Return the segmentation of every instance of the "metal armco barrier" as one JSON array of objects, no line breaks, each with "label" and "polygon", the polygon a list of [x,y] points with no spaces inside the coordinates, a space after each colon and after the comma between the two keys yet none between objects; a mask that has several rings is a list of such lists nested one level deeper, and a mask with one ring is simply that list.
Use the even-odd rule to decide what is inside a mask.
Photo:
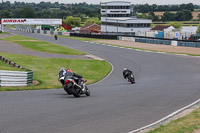
[{"label": "metal armco barrier", "polygon": [[8,71],[0,70],[0,86],[26,86],[32,83],[34,79],[33,75],[34,75],[33,73],[35,72],[31,71],[26,72],[18,71]]}]

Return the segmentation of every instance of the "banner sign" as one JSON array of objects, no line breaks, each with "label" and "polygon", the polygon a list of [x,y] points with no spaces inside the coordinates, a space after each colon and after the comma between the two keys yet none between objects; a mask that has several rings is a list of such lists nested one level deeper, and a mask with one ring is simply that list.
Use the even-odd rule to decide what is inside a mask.
[{"label": "banner sign", "polygon": [[49,25],[47,24],[52,25],[62,25],[62,19],[34,19],[18,18],[13,18],[15,19],[11,18],[6,18],[5,20],[5,18],[1,20],[2,24],[10,24],[12,25],[17,24],[32,25],[40,25],[45,24]]}]

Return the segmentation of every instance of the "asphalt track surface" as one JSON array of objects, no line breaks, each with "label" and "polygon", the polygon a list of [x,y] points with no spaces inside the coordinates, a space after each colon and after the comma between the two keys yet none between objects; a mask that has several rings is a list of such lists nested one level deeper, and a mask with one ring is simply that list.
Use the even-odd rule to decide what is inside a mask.
[{"label": "asphalt track surface", "polygon": [[[56,42],[53,37],[35,34],[12,31],[14,33],[58,44],[69,47],[96,55],[110,62],[114,67],[114,69],[110,76],[101,82],[89,86],[92,95],[89,97],[84,96],[79,98],[75,98],[66,94],[63,89],[41,90],[10,92],[0,92],[0,133],[126,133],[152,123],[193,102],[200,98],[200,59],[192,57],[157,53],[145,52],[96,44],[61,38],[59,38]],[[122,70],[124,66],[134,71],[136,79],[136,84],[132,85],[122,78]]]}]

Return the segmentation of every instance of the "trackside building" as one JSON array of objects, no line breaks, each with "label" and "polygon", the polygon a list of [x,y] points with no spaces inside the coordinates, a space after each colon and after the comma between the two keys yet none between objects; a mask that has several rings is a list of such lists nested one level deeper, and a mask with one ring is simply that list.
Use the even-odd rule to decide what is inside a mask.
[{"label": "trackside building", "polygon": [[130,34],[134,34],[138,32],[145,32],[150,30],[151,28],[151,26],[152,20],[146,19],[139,19],[132,15],[133,14],[133,10],[130,8],[131,4],[130,2],[118,1],[114,1],[112,2],[104,2],[100,3],[101,5],[101,21],[102,23],[101,28],[101,32],[103,33],[107,33]]}]

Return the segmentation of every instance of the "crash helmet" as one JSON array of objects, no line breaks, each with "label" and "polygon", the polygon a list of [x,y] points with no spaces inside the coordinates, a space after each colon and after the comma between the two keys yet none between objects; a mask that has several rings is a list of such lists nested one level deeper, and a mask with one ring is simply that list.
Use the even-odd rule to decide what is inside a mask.
[{"label": "crash helmet", "polygon": [[123,71],[128,70],[127,68],[123,68]]},{"label": "crash helmet", "polygon": [[61,66],[60,71],[65,70],[65,69],[66,68],[62,67]]}]

